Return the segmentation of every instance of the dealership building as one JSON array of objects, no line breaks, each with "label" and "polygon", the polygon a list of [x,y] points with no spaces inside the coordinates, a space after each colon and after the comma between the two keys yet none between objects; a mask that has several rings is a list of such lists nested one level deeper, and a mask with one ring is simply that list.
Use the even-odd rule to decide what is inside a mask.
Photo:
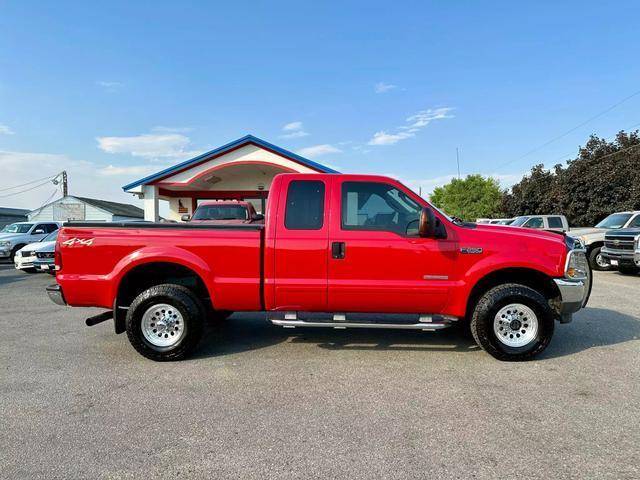
[{"label": "dealership building", "polygon": [[259,213],[264,213],[269,190],[274,176],[281,173],[339,173],[332,169],[253,136],[248,135],[237,140],[124,186],[123,191],[137,195],[144,202],[144,220],[159,221],[159,201],[167,201],[169,205],[168,219],[179,221],[183,214],[191,215],[201,200],[242,200],[251,202]]}]

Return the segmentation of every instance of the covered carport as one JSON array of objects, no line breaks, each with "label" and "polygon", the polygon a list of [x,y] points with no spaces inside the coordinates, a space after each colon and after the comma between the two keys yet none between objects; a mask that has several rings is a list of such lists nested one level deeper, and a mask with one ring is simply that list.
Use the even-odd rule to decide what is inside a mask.
[{"label": "covered carport", "polygon": [[301,173],[339,173],[334,170],[253,136],[248,135],[239,139],[186,161],[131,183],[123,187],[123,191],[137,195],[144,201],[145,220],[159,221],[159,201],[163,200],[169,203],[168,219],[178,221],[185,214],[191,215],[201,200],[243,200],[252,202],[258,212],[264,213],[269,190],[274,176],[280,173],[294,172]]}]

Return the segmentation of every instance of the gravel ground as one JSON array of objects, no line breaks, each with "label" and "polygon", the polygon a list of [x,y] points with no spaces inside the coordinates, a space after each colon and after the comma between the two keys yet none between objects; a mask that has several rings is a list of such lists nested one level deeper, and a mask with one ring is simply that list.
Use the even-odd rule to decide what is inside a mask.
[{"label": "gravel ground", "polygon": [[28,275],[0,265],[1,346],[0,353],[0,478],[92,478],[463,478],[640,478],[640,277],[626,277],[616,273],[597,273],[589,308],[577,314],[572,324],[558,325],[551,346],[535,362],[502,364],[478,349],[469,339],[453,331],[438,332],[283,330],[266,323],[261,315],[235,315],[222,328],[209,330],[195,358],[183,362],[158,364],[141,357],[129,346],[126,335],[114,335],[111,321],[87,329],[83,321],[93,311],[52,305],[42,289],[53,280],[46,274]]}]

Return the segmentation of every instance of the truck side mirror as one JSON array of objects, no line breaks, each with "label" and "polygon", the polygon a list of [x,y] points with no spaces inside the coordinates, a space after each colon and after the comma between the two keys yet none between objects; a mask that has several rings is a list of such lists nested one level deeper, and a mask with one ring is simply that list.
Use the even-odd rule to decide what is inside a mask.
[{"label": "truck side mirror", "polygon": [[420,215],[419,224],[419,236],[426,238],[434,238],[436,235],[436,226],[435,217],[432,210],[427,207],[423,207]]},{"label": "truck side mirror", "polygon": [[254,223],[255,222],[259,221],[264,220],[264,216],[265,215],[256,213],[256,214],[253,215],[251,219]]},{"label": "truck side mirror", "polygon": [[191,217],[190,215],[186,214],[184,215],[182,215],[181,220],[184,222],[186,222],[190,221]]}]

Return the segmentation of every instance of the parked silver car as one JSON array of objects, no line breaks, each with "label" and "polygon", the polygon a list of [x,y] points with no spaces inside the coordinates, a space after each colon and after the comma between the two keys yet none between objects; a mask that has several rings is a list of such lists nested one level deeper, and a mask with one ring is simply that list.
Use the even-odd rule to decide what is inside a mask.
[{"label": "parked silver car", "polygon": [[18,222],[5,226],[0,232],[0,259],[5,258],[9,258],[13,263],[16,252],[26,245],[32,243],[39,241],[52,232],[60,228],[61,224],[57,222]]}]

